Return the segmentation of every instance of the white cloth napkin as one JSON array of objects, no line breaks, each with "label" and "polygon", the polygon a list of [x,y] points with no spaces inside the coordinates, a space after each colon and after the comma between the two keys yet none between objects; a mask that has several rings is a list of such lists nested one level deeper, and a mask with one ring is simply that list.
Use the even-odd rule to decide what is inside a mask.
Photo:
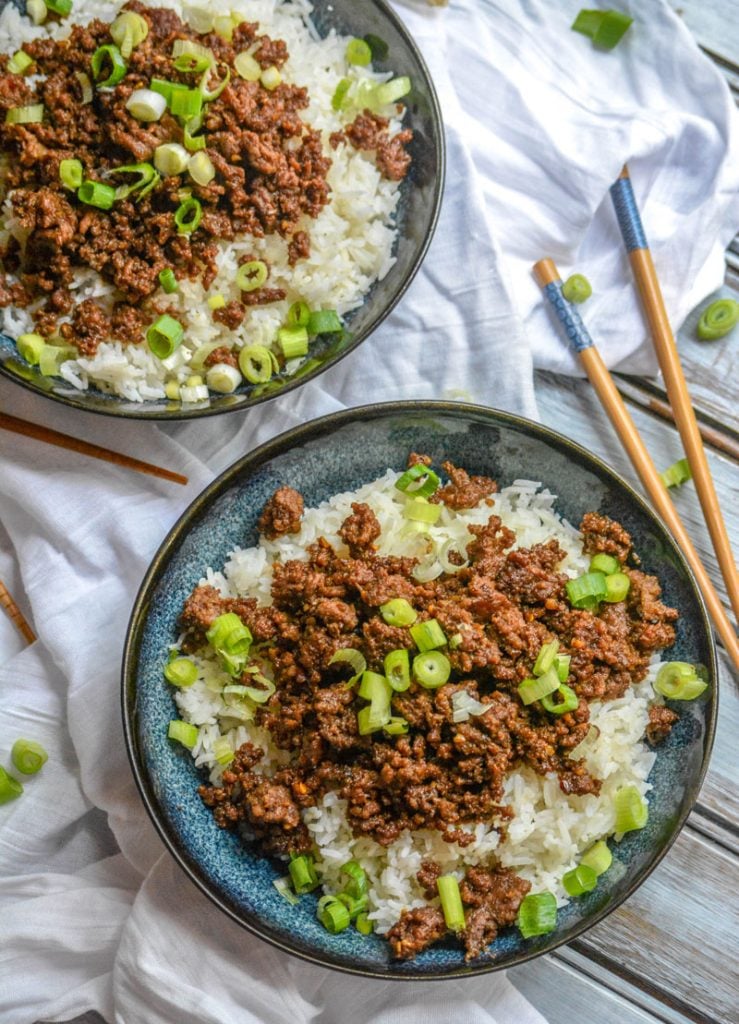
[{"label": "white cloth napkin", "polygon": [[[492,1024],[534,1024],[542,1019],[500,974],[454,984],[400,985],[346,978],[280,954],[227,920],[192,886],[162,847],[137,797],[123,746],[119,706],[119,669],[122,640],[134,594],[156,547],[189,501],[222,469],[244,452],[290,426],[331,410],[372,401],[465,393],[471,399],[535,416],[531,364],[570,367],[528,277],[530,263],[545,253],[588,273],[599,291],[591,307],[607,358],[642,369],[640,318],[626,300],[627,272],[605,190],[628,158],[656,255],[676,254],[661,270],[668,304],[676,315],[717,282],[716,254],[737,221],[737,185],[726,165],[736,134],[721,80],[662,2],[641,2],[629,38],[613,54],[602,54],[567,29],[578,3],[453,1],[449,10],[397,3],[431,66],[447,120],[449,171],[442,218],[424,267],[398,309],[362,348],[314,382],[251,413],[162,429],[73,413],[2,381],[2,405],[9,411],[189,474],[187,490],[0,433],[0,571],[15,592],[24,593],[40,641],[19,653],[9,648],[0,675],[0,759],[3,764],[17,735],[38,739],[51,754],[44,771],[27,781],[23,798],[0,808],[0,1023],[29,1024],[41,1018],[60,1021],[94,1007],[112,1024],[207,1024],[212,1021],[337,1024],[347,1019],[346,1006],[360,1007],[363,1022],[419,1024],[427,1019]],[[607,308],[620,310],[624,332],[609,331]]]}]

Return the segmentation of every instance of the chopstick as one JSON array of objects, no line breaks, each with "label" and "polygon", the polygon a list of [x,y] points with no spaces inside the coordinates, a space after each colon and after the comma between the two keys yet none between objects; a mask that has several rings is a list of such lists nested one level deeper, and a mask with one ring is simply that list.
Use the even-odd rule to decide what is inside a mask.
[{"label": "chopstick", "polygon": [[9,592],[4,584],[0,580],[0,604],[5,610],[9,617],[29,645],[36,641],[36,636],[12,596]]},{"label": "chopstick", "polygon": [[654,506],[676,539],[695,576],[715,626],[736,667],[739,668],[739,642],[718,595],[680,518],[611,376],[578,313],[562,296],[560,275],[552,259],[542,259],[535,264],[533,269],[536,278],[564,328],[570,343],[577,353],[588,377],[597,393],[605,410]]},{"label": "chopstick", "polygon": [[187,477],[169,470],[39,425],[5,413],[0,412],[0,428],[20,435],[83,454],[142,473],[147,474],[185,486],[189,483]]},{"label": "chopstick", "polygon": [[739,621],[739,579],[727,531],[703,446],[698,426],[665,306],[656,271],[647,242],[627,168],[626,165],[610,190],[620,229],[653,339],[655,349],[679,433],[681,437],[713,546],[735,616]]}]

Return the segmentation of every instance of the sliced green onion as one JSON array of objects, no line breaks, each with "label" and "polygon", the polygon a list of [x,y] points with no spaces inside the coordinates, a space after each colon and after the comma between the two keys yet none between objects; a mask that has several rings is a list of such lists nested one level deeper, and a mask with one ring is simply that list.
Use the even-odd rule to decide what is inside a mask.
[{"label": "sliced green onion", "polygon": [[580,863],[590,868],[599,876],[607,871],[611,864],[613,859],[612,853],[605,841],[600,840],[582,854]]},{"label": "sliced green onion", "polygon": [[368,897],[365,895],[358,898],[351,895],[347,892],[339,892],[336,897],[347,909],[350,915],[350,919],[353,920],[358,916],[360,912],[365,912],[368,905]]},{"label": "sliced green onion", "polygon": [[739,303],[731,299],[719,299],[710,304],[701,316],[697,326],[697,336],[702,340],[715,340],[723,337],[733,330],[739,320]]},{"label": "sliced green onion", "polygon": [[409,724],[406,719],[401,716],[391,716],[386,725],[383,726],[383,730],[388,736],[405,735],[409,732]]},{"label": "sliced green onion", "polygon": [[60,367],[62,363],[75,358],[79,355],[77,349],[71,346],[54,346],[45,344],[39,355],[39,370],[42,376],[58,376]]},{"label": "sliced green onion", "polygon": [[[98,88],[114,86],[124,78],[127,70],[127,66],[119,48],[111,44],[107,44],[97,48],[90,59],[91,69]],[[110,65],[111,70],[107,78],[101,80],[101,75],[106,62]],[[48,7],[50,2],[46,1]]]},{"label": "sliced green onion", "polygon": [[[172,57],[177,58],[183,55],[189,55],[201,57],[207,59],[211,64],[215,63],[215,58],[213,52],[210,48],[204,46],[191,39],[175,39],[173,43],[172,52]],[[210,31],[210,27],[203,29],[196,30],[206,35]]]},{"label": "sliced green onion", "polygon": [[182,54],[173,61],[173,65],[176,70],[183,73],[199,73],[204,71],[211,66],[212,61],[206,57],[200,56],[193,54]]},{"label": "sliced green onion", "polygon": [[273,881],[273,885],[277,891],[290,905],[294,906],[298,904],[299,900],[292,890],[291,885],[291,880],[288,876],[284,876]]},{"label": "sliced green onion", "polygon": [[574,608],[591,610],[606,595],[605,575],[600,572],[589,572],[573,580],[569,580],[566,585],[567,594],[571,604]]},{"label": "sliced green onion", "polygon": [[125,107],[135,119],[144,122],[151,122],[158,121],[165,112],[167,105],[165,97],[152,89],[141,88],[133,91],[126,102]]},{"label": "sliced green onion", "polygon": [[465,917],[458,880],[453,874],[441,875],[437,880],[437,887],[446,925],[449,930],[456,932],[463,930],[465,926]]},{"label": "sliced green onion", "polygon": [[167,267],[159,272],[158,279],[163,290],[166,294],[170,294],[178,290],[178,283],[174,271],[171,267]]},{"label": "sliced green onion", "polygon": [[573,274],[566,280],[562,286],[562,295],[569,303],[581,303],[588,299],[592,294],[592,288],[587,278],[580,274]]},{"label": "sliced green onion", "polygon": [[555,662],[555,666],[559,680],[563,683],[567,681],[570,671],[571,655],[557,655]]},{"label": "sliced green onion", "polygon": [[268,349],[260,345],[250,345],[241,350],[238,357],[239,367],[246,380],[252,383],[263,383],[271,379],[273,371],[272,357]]},{"label": "sliced green onion", "polygon": [[367,668],[367,663],[363,654],[358,650],[351,648],[343,648],[336,651],[329,660],[328,665],[345,662],[349,664],[355,673],[347,683],[347,687],[353,686]]},{"label": "sliced green onion", "polygon": [[63,17],[68,16],[72,9],[73,4],[72,0],[43,0],[49,10]]},{"label": "sliced green onion", "polygon": [[268,277],[268,268],[266,263],[261,260],[254,260],[243,263],[239,268],[236,277],[236,284],[240,291],[249,292],[262,288]]},{"label": "sliced green onion", "polygon": [[376,101],[378,105],[383,106],[396,102],[407,95],[411,89],[411,79],[405,75],[391,80],[376,87],[375,92]]},{"label": "sliced green onion", "polygon": [[373,934],[374,926],[367,913],[359,913],[355,922],[355,926],[358,932],[363,935],[368,935]]},{"label": "sliced green onion", "polygon": [[582,9],[577,15],[574,22],[571,26],[571,30],[578,32],[592,39],[600,25],[604,12],[600,10],[592,10]]},{"label": "sliced green onion", "polygon": [[48,13],[48,9],[44,0],[27,0],[26,7],[26,12],[35,25],[40,25],[45,21]]},{"label": "sliced green onion", "polygon": [[437,474],[424,464],[418,463],[407,470],[395,481],[395,487],[402,492],[412,494],[417,497],[427,498],[434,494],[440,485],[440,480]]},{"label": "sliced green onion", "polygon": [[653,687],[655,691],[670,700],[692,700],[701,695],[707,688],[708,683],[699,678],[693,665],[681,662],[670,662],[661,666],[654,682]]},{"label": "sliced green onion", "polygon": [[180,743],[189,749],[193,748],[198,738],[198,727],[180,720],[173,720],[169,722],[168,731],[168,737]]},{"label": "sliced green onion", "polygon": [[312,857],[308,855],[302,855],[291,858],[288,868],[295,892],[300,895],[313,891],[319,884],[319,880]]},{"label": "sliced green onion", "polygon": [[559,649],[559,641],[555,639],[543,645],[538,654],[533,669],[534,676],[540,676],[549,671],[555,663],[556,656]]},{"label": "sliced green onion", "polygon": [[0,804],[5,804],[19,797],[23,792],[23,787],[21,783],[7,772],[3,767],[0,767]]},{"label": "sliced green onion", "polygon": [[343,108],[348,93],[351,86],[351,80],[348,78],[342,78],[337,85],[337,86],[332,97],[331,103],[333,110],[338,111]]},{"label": "sliced green onion", "polygon": [[307,328],[310,318],[310,308],[304,301],[296,301],[290,307],[287,314],[286,321],[287,326],[291,328],[298,327],[302,327]]},{"label": "sliced green onion", "polygon": [[628,594],[630,589],[631,583],[629,576],[621,572],[609,574],[605,579],[606,585],[606,593],[603,599],[608,603],[616,603],[624,600]]},{"label": "sliced green onion", "polygon": [[44,104],[32,104],[24,106],[10,108],[6,111],[5,118],[5,122],[9,124],[22,124],[39,123],[43,121],[44,109]]},{"label": "sliced green onion", "polygon": [[559,689],[561,684],[556,669],[551,665],[548,670],[539,677],[524,679],[518,687],[519,696],[525,705],[529,705],[545,697]]},{"label": "sliced green onion", "polygon": [[205,135],[196,136],[194,133],[198,131],[202,125],[202,114],[186,122],[183,128],[183,142],[186,149],[191,152],[198,152],[206,147],[207,141]]},{"label": "sliced green onion", "polygon": [[177,227],[178,234],[191,234],[198,226],[202,218],[202,207],[200,202],[192,196],[182,202],[174,214],[174,221]]},{"label": "sliced green onion", "polygon": [[179,687],[188,687],[194,684],[198,677],[198,670],[196,665],[191,659],[184,657],[177,657],[165,665],[163,673],[168,682]]},{"label": "sliced green onion", "polygon": [[252,635],[249,629],[235,613],[229,612],[217,617],[206,632],[206,639],[217,652],[223,651],[232,655],[240,655],[248,653],[253,639]]},{"label": "sliced green onion", "polygon": [[679,486],[693,478],[688,459],[682,458],[674,463],[666,470],[659,474],[664,486],[668,488]]},{"label": "sliced green onion", "polygon": [[402,692],[408,689],[410,682],[410,660],[408,651],[405,649],[396,649],[388,653],[384,659],[384,665],[385,675],[392,689],[397,692]]},{"label": "sliced green onion", "polygon": [[308,351],[308,333],[305,327],[285,327],[278,330],[278,342],[286,360],[306,355]]},{"label": "sliced green onion", "polygon": [[318,901],[317,917],[320,923],[332,934],[338,934],[349,926],[351,920],[349,912],[345,906],[334,896],[324,896]]},{"label": "sliced green onion", "polygon": [[218,15],[213,18],[213,29],[221,38],[230,43],[232,39],[235,26],[231,15]]},{"label": "sliced green onion", "polygon": [[635,786],[626,786],[617,791],[614,798],[614,806],[616,817],[614,829],[616,834],[622,834],[630,831],[644,828],[648,820],[648,805]]},{"label": "sliced green onion", "polygon": [[215,169],[211,160],[207,153],[201,151],[196,153],[190,157],[187,166],[188,175],[200,186],[206,186],[212,181],[216,174]]},{"label": "sliced green onion", "polygon": [[38,365],[40,360],[41,353],[45,345],[45,341],[42,335],[34,333],[26,333],[19,336],[16,343],[19,355],[27,361],[31,365]]},{"label": "sliced green onion", "polygon": [[48,754],[42,745],[34,741],[23,739],[17,739],[13,745],[11,752],[11,760],[14,767],[20,772],[26,775],[34,775],[41,769],[48,759]]},{"label": "sliced green onion", "polygon": [[254,82],[259,80],[262,72],[262,68],[253,56],[246,51],[241,51],[234,59],[234,66],[239,76],[247,81]]},{"label": "sliced green onion", "polygon": [[224,767],[228,766],[234,760],[234,750],[226,737],[219,737],[213,744],[212,750],[218,764]]},{"label": "sliced green onion", "polygon": [[91,103],[93,98],[93,92],[91,80],[86,73],[77,71],[74,74],[80,86],[83,105]]},{"label": "sliced green onion", "polygon": [[173,92],[169,104],[170,109],[173,115],[188,120],[199,115],[202,109],[203,101],[203,95],[199,89],[186,89]]},{"label": "sliced green onion", "polygon": [[368,888],[368,882],[366,874],[364,870],[356,860],[351,860],[342,865],[340,870],[342,874],[348,876],[349,881],[344,886],[344,891],[355,899],[359,899],[367,894]]},{"label": "sliced green onion", "polygon": [[75,189],[79,188],[83,180],[83,166],[80,160],[74,159],[65,159],[60,162],[59,167],[59,176],[60,180],[65,187],[71,189]]},{"label": "sliced green onion", "polygon": [[189,92],[190,88],[184,83],[173,82],[166,79],[152,78],[150,82],[150,90],[163,97],[165,101],[166,106],[169,106],[175,93],[180,92]]},{"label": "sliced green onion", "polygon": [[375,672],[365,671],[362,675],[359,690],[359,696],[370,701],[370,705],[360,710],[358,714],[358,726],[360,735],[367,735],[383,727],[389,722],[392,690],[385,677]]},{"label": "sliced green onion", "polygon": [[206,375],[206,382],[209,389],[218,393],[225,394],[230,394],[234,392],[242,382],[242,376],[238,369],[226,363],[217,363],[209,368]]},{"label": "sliced green onion", "polygon": [[370,47],[364,39],[358,38],[352,38],[348,43],[346,47],[345,56],[348,63],[352,65],[362,66],[366,66],[370,64],[372,59],[372,52]]},{"label": "sliced green onion", "polygon": [[[207,303],[210,309],[214,311],[221,308],[225,307],[226,303],[225,297],[220,293],[216,293],[207,299]],[[214,348],[219,346],[218,344],[214,344]]]},{"label": "sliced green onion", "polygon": [[430,650],[417,655],[413,661],[413,676],[420,685],[427,689],[434,689],[443,685],[448,681],[451,671],[451,666],[447,657],[441,652],[434,650]]},{"label": "sliced green onion", "polygon": [[308,324],[308,333],[312,336],[316,335],[341,332],[342,328],[341,321],[335,310],[318,310],[311,312]]},{"label": "sliced green onion", "polygon": [[611,10],[606,11],[598,10],[581,10],[572,25],[571,29],[587,36],[599,47],[608,50],[613,49],[633,22],[632,18],[622,12]]},{"label": "sliced green onion", "polygon": [[273,91],[282,83],[282,77],[280,72],[276,66],[270,66],[262,71],[260,77],[260,81],[263,87],[269,91]]},{"label": "sliced green onion", "polygon": [[416,621],[418,614],[406,599],[400,598],[395,598],[380,606],[379,610],[384,620],[388,625],[401,627],[408,626]]},{"label": "sliced green onion", "polygon": [[143,198],[158,184],[161,179],[155,168],[151,164],[144,162],[131,165],[120,166],[114,169],[116,174],[134,174],[138,176],[137,180],[129,184],[117,187],[115,195],[116,200],[124,200],[131,194],[136,193],[135,199]]},{"label": "sliced green onion", "polygon": [[77,190],[77,198],[82,202],[100,209],[107,210],[112,208],[116,198],[116,189],[106,184],[90,180],[85,180]]},{"label": "sliced green onion", "polygon": [[34,62],[33,58],[22,50],[17,50],[11,57],[8,62],[7,69],[10,73],[22,75]]},{"label": "sliced green onion", "polygon": [[181,174],[188,167],[189,154],[183,146],[177,143],[167,143],[157,146],[154,152],[154,166],[163,176],[172,176]]},{"label": "sliced green onion", "polygon": [[147,21],[140,15],[131,11],[124,11],[117,16],[110,26],[109,32],[115,43],[119,46],[121,54],[126,61],[130,56],[132,51],[147,38],[149,29]]},{"label": "sliced green onion", "polygon": [[362,675],[358,692],[359,696],[367,700],[385,703],[389,703],[390,695],[387,679],[383,675],[369,670],[365,670]]},{"label": "sliced green onion", "polygon": [[200,81],[198,90],[204,102],[211,102],[218,98],[224,90],[230,81],[231,75],[231,71],[229,65],[224,65],[224,76],[219,81],[218,85],[212,89],[207,89],[207,83],[211,74],[211,68],[206,69],[203,74]]},{"label": "sliced green onion", "polygon": [[463,635],[460,633],[456,633],[450,639],[449,637],[448,646],[450,650],[455,650],[460,647],[463,641]]},{"label": "sliced green onion", "polygon": [[523,937],[528,938],[548,933],[554,930],[556,926],[557,909],[555,896],[549,892],[529,894],[523,899],[518,911],[517,924]]},{"label": "sliced green onion", "polygon": [[410,632],[415,644],[419,651],[424,652],[446,645],[447,639],[441,627],[436,619],[430,619],[411,626]]},{"label": "sliced green onion", "polygon": [[150,351],[161,360],[165,359],[172,355],[180,344],[184,335],[184,329],[180,323],[168,314],[163,314],[149,327],[146,333],[146,338]]},{"label": "sliced green onion", "polygon": [[[541,698],[541,703],[547,712],[558,715],[561,715],[575,710],[579,704],[579,699],[576,693],[570,687],[561,682],[558,689],[550,694],[546,695]],[[554,699],[555,691],[561,699],[556,703]]]},{"label": "sliced green onion", "polygon": [[591,891],[597,886],[597,873],[590,867],[582,863],[562,876],[562,883],[564,888],[568,895],[575,897]]},{"label": "sliced green onion", "polygon": [[598,553],[591,558],[589,569],[592,572],[599,572],[608,575],[617,573],[621,570],[621,566],[617,559],[604,553]]},{"label": "sliced green onion", "polygon": [[403,508],[403,517],[414,522],[426,523],[432,525],[437,522],[441,514],[441,506],[437,504],[430,504],[425,498],[414,496],[407,501]]},{"label": "sliced green onion", "polygon": [[[188,386],[184,385],[180,387],[180,398],[183,403],[196,403],[208,400],[210,396],[207,386],[203,385],[199,386]],[[232,674],[238,674],[239,665],[232,668],[224,663],[224,668]]]}]

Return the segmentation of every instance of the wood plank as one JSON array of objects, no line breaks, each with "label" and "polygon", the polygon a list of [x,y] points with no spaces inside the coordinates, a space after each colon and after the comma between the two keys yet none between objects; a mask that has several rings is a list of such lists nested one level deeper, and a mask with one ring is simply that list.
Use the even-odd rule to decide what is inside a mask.
[{"label": "wood plank", "polygon": [[739,833],[739,790],[736,785],[737,741],[739,734],[739,698],[727,657],[721,652],[719,704],[718,722],[713,752],[706,778],[697,802],[697,812],[706,814],[733,833],[735,841]]},{"label": "wood plank", "polygon": [[730,65],[739,66],[739,6],[732,0],[670,0],[670,5],[680,16],[699,44],[704,48],[719,56]]}]

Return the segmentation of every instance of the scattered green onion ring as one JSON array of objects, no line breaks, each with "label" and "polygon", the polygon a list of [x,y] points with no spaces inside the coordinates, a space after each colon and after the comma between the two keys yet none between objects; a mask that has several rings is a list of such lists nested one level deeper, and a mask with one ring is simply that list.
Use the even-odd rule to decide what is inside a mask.
[{"label": "scattered green onion ring", "polygon": [[424,464],[417,463],[404,472],[395,482],[395,488],[405,493],[412,494],[417,497],[427,498],[434,494],[440,485],[440,480],[436,473]]},{"label": "scattered green onion ring", "polygon": [[411,79],[407,76],[401,76],[379,85],[374,88],[374,92],[376,103],[380,106],[385,106],[396,102],[407,95],[411,89]]},{"label": "scattered green onion ring", "polygon": [[251,383],[265,383],[271,379],[273,371],[272,359],[269,351],[266,347],[254,344],[246,347],[241,350],[238,357],[239,367],[244,377]]},{"label": "scattered green onion ring", "polygon": [[335,310],[318,310],[310,313],[308,325],[308,332],[311,336],[323,334],[336,333],[342,330],[341,320]]},{"label": "scattered green onion ring", "polygon": [[626,786],[617,791],[614,798],[614,805],[616,816],[614,830],[616,834],[622,834],[626,832],[644,828],[648,820],[648,805],[635,786]]},{"label": "scattered green onion ring", "polygon": [[166,110],[167,105],[165,97],[153,89],[140,88],[133,91],[126,102],[125,107],[135,119],[144,122],[154,122],[159,120]]},{"label": "scattered green onion ring", "polygon": [[11,752],[11,761],[17,770],[26,775],[34,775],[41,769],[48,759],[48,754],[42,745],[34,741],[23,739],[17,739],[13,745]]},{"label": "scattered green onion ring", "polygon": [[409,688],[410,682],[410,661],[408,649],[395,649],[387,654],[384,659],[384,666],[385,676],[394,692],[403,692]]},{"label": "scattered green onion ring", "polygon": [[9,72],[14,74],[23,75],[28,68],[31,67],[34,62],[33,58],[21,49],[14,53],[8,61],[7,68]]},{"label": "scattered green onion ring", "polygon": [[536,678],[525,678],[518,687],[518,693],[524,705],[529,705],[541,699],[558,690],[561,684],[556,669],[550,667],[548,671]]},{"label": "scattered green onion ring", "polygon": [[424,652],[446,645],[447,639],[441,627],[436,619],[430,619],[411,626],[410,631],[412,637],[419,651]]},{"label": "scattered green onion ring", "polygon": [[40,123],[43,121],[44,109],[44,104],[32,104],[19,107],[13,107],[6,110],[5,117],[5,122],[9,124],[23,124]]},{"label": "scattered green onion ring", "polygon": [[[93,76],[98,88],[114,86],[124,78],[127,70],[127,66],[119,48],[111,44],[107,44],[97,48],[90,59],[90,64]],[[107,78],[101,80],[101,75],[106,61],[111,65],[111,71]]]},{"label": "scattered green onion ring", "polygon": [[240,266],[237,272],[236,279],[236,284],[239,290],[246,292],[254,291],[262,287],[266,281],[268,276],[268,266],[261,260],[253,260],[245,263]]},{"label": "scattered green onion ring", "polygon": [[418,497],[414,495],[406,503],[403,508],[403,517],[414,522],[425,523],[431,525],[435,524],[438,520],[441,514],[441,506],[437,504],[430,504],[424,497]]},{"label": "scattered green onion ring", "polygon": [[605,574],[598,572],[588,572],[573,580],[569,580],[565,586],[572,608],[592,610],[606,594]]},{"label": "scattered green onion ring", "polygon": [[439,651],[432,650],[418,654],[413,661],[413,676],[420,685],[427,689],[435,689],[443,685],[448,681],[452,667],[447,657]]},{"label": "scattered green onion ring", "polygon": [[406,599],[402,598],[394,598],[379,607],[379,611],[387,625],[402,627],[411,625],[416,621],[418,614]]},{"label": "scattered green onion ring", "polygon": [[138,175],[138,179],[131,184],[118,186],[115,195],[116,200],[124,200],[131,194],[136,193],[135,198],[137,200],[147,195],[160,181],[160,176],[152,165],[144,162],[131,165],[120,166],[114,169],[115,173],[133,174]]},{"label": "scattered green onion ring", "polygon": [[319,882],[312,856],[306,855],[301,855],[291,858],[288,867],[289,874],[295,891],[299,896],[314,890],[318,886]]},{"label": "scattered green onion ring", "polygon": [[178,175],[184,172],[188,164],[189,154],[183,146],[177,143],[165,143],[156,147],[154,154],[154,165],[159,172],[166,177]]},{"label": "scattered green onion ring", "polygon": [[729,299],[719,299],[710,304],[703,312],[697,326],[697,336],[702,340],[716,340],[723,337],[733,330],[739,320],[739,302]]},{"label": "scattered green onion ring", "polygon": [[570,28],[591,38],[594,44],[603,49],[610,50],[615,47],[634,20],[629,16],[619,11],[611,10],[581,10]]},{"label": "scattered green onion ring", "polygon": [[570,871],[565,873],[562,878],[562,883],[565,890],[570,896],[579,896],[591,891],[597,886],[597,874],[593,868],[581,862],[577,867]]},{"label": "scattered green onion ring", "polygon": [[26,7],[26,12],[36,26],[43,24],[47,17],[48,13],[48,9],[44,0],[27,0]]},{"label": "scattered green onion ring", "polygon": [[609,869],[613,859],[612,854],[606,842],[602,840],[600,840],[582,854],[580,864],[591,868],[598,877]]},{"label": "scattered green onion ring", "polygon": [[[562,715],[570,712],[576,709],[579,704],[579,699],[575,691],[565,684],[560,682],[558,689],[550,694],[546,695],[541,698],[541,703],[547,712],[557,715]],[[558,693],[561,698],[560,702],[555,702],[553,698],[555,693]]]},{"label": "scattered green onion ring", "polygon": [[326,930],[333,934],[338,934],[349,926],[351,920],[349,912],[345,906],[335,896],[324,896],[318,901],[317,918]]},{"label": "scattered green onion ring", "polygon": [[106,184],[90,180],[85,180],[77,190],[77,198],[84,203],[103,210],[110,210],[114,204],[116,197],[116,189]]},{"label": "scattered green onion ring", "polygon": [[59,176],[60,180],[65,187],[69,189],[76,189],[80,187],[83,181],[83,166],[80,160],[74,159],[65,159],[60,162],[59,167]]},{"label": "scattered green onion ring", "polygon": [[254,82],[259,80],[262,72],[262,68],[253,56],[244,50],[235,56],[234,61],[234,66],[240,77],[247,81]]},{"label": "scattered green onion ring", "polygon": [[332,97],[331,103],[333,110],[338,111],[342,109],[345,103],[351,84],[351,80],[348,78],[342,78],[337,85],[337,86]]},{"label": "scattered green onion ring", "polygon": [[351,38],[347,44],[345,54],[346,59],[349,64],[359,66],[366,66],[370,64],[372,59],[372,52],[370,47],[364,39],[358,38]]},{"label": "scattered green onion ring", "polygon": [[178,283],[174,271],[171,267],[167,267],[159,272],[158,279],[163,290],[166,294],[170,294],[174,292],[178,289]]},{"label": "scattered green onion ring", "polygon": [[213,179],[216,173],[213,163],[207,153],[200,151],[189,157],[187,164],[187,170],[189,175],[195,183],[203,187],[208,185]]},{"label": "scattered green onion ring", "polygon": [[197,741],[198,737],[198,727],[180,720],[170,720],[168,728],[168,738],[177,741],[187,748],[192,749]]},{"label": "scattered green onion ring", "polygon": [[179,687],[188,687],[194,684],[198,676],[198,670],[196,665],[191,659],[184,657],[177,657],[167,663],[164,668],[163,673],[168,682]]},{"label": "scattered green onion ring", "polygon": [[687,458],[682,458],[674,463],[664,471],[659,474],[662,482],[666,488],[680,486],[684,483],[692,479],[692,473]]},{"label": "scattered green onion ring", "polygon": [[278,342],[286,360],[306,355],[308,351],[308,333],[305,327],[285,327],[278,330]]},{"label": "scattered green onion ring", "polygon": [[533,669],[534,676],[540,676],[546,673],[554,666],[556,657],[559,649],[559,641],[555,639],[540,647]]},{"label": "scattered green onion ring", "polygon": [[41,353],[45,346],[45,341],[42,335],[34,333],[24,333],[19,336],[16,343],[19,354],[23,358],[31,365],[38,365]]},{"label": "scattered green onion ring", "polygon": [[296,301],[290,307],[287,314],[286,321],[288,327],[307,327],[309,323],[311,311],[307,304],[302,301]]},{"label": "scattered green onion ring", "polygon": [[174,91],[168,104],[173,115],[188,120],[199,115],[202,109],[204,96],[199,89],[187,89]]},{"label": "scattered green onion ring", "polygon": [[192,196],[180,204],[174,215],[174,221],[177,227],[179,234],[191,234],[198,226],[202,218],[202,207],[199,201]]},{"label": "scattered green onion ring", "polygon": [[594,572],[599,572],[608,575],[621,571],[621,566],[617,559],[605,553],[597,553],[591,559],[589,567],[589,571]]},{"label": "scattered green onion ring", "polygon": [[263,87],[268,91],[273,91],[278,88],[282,81],[282,77],[280,72],[276,66],[270,66],[262,71],[260,77],[260,81]]},{"label": "scattered green onion ring", "polygon": [[670,662],[661,666],[654,682],[653,687],[655,691],[670,700],[693,700],[702,694],[707,688],[708,684],[697,675],[695,668],[692,664],[680,662]]},{"label": "scattered green onion ring", "polygon": [[146,338],[150,351],[161,360],[165,359],[172,355],[181,342],[184,335],[184,329],[180,323],[168,314],[163,314],[149,327],[146,333]]},{"label": "scattered green onion ring", "polygon": [[631,584],[629,576],[621,571],[607,575],[605,579],[606,587],[606,593],[603,598],[606,603],[616,603],[625,600],[629,592]]},{"label": "scattered green onion ring", "polygon": [[0,804],[5,804],[19,797],[23,792],[23,787],[21,783],[7,772],[3,767],[0,767]]},{"label": "scattered green onion ring", "polygon": [[581,303],[588,299],[592,294],[592,288],[589,281],[584,275],[578,274],[573,274],[566,280],[562,286],[562,295],[569,303]]},{"label": "scattered green onion ring", "polygon": [[518,911],[517,924],[523,937],[528,938],[549,933],[555,929],[557,915],[556,900],[553,894],[549,892],[529,894],[523,899]]},{"label": "scattered green onion ring", "polygon": [[109,32],[113,41],[117,44],[124,59],[128,60],[134,48],[140,45],[148,37],[149,27],[147,21],[139,14],[132,11],[123,11],[115,19],[110,26]]},{"label": "scattered green onion ring", "polygon": [[437,888],[446,925],[449,930],[456,932],[463,930],[465,926],[465,917],[458,880],[453,874],[439,876],[437,880]]}]

